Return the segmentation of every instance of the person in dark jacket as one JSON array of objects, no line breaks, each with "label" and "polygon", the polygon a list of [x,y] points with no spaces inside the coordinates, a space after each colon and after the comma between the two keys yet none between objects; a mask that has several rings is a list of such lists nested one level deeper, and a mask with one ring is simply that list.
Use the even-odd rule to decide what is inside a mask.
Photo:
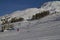
[{"label": "person in dark jacket", "polygon": [[19,31],[19,28],[17,28],[17,31]]}]

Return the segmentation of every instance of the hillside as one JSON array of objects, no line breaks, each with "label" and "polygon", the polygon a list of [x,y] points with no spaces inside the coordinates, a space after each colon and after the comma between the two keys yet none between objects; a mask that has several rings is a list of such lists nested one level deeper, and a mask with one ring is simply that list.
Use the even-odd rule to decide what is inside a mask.
[{"label": "hillside", "polygon": [[[18,28],[19,28],[19,32],[18,32],[15,30],[3,32],[0,33],[1,37],[0,35],[0,40],[60,40],[60,8],[59,10],[60,6],[60,1],[54,1],[52,2],[48,2],[42,5],[41,8],[37,9],[38,8],[32,8],[21,11],[17,11],[12,13],[6,16],[12,18],[17,17],[17,18],[22,17],[25,19],[21,22],[17,22],[13,23],[10,24],[13,24],[15,29]],[[26,19],[29,19],[34,15],[38,13],[40,13],[44,11],[49,11],[49,15],[43,17],[43,18],[31,21],[27,21]],[[4,16],[0,17],[2,18],[6,17]]]}]

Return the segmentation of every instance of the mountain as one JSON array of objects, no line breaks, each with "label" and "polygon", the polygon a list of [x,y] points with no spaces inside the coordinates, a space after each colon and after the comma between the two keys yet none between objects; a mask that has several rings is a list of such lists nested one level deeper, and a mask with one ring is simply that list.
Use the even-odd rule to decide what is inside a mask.
[{"label": "mountain", "polygon": [[[20,17],[23,17],[24,19],[28,19],[32,17],[32,15],[35,15],[36,13],[40,13],[44,11],[49,11],[50,13],[54,13],[58,12],[59,14],[60,10],[60,1],[50,1],[52,2],[47,2],[42,5],[41,8],[29,8],[25,10],[21,11],[18,11],[20,10],[10,13],[12,14],[4,15],[8,17],[10,16],[11,18],[18,17],[16,18]],[[3,18],[4,18],[4,16],[2,17]],[[0,18],[1,18],[1,17],[0,17]]]},{"label": "mountain", "polygon": [[[24,19],[28,19],[32,17],[32,15],[33,15],[37,13],[39,13],[45,11],[49,11],[52,15],[52,13],[60,13],[60,1],[50,1],[52,2],[47,2],[42,5],[41,8],[37,9],[39,8],[29,8],[25,10],[21,11],[16,11],[10,14],[11,17],[23,17]],[[56,14],[58,15],[60,14]]]},{"label": "mountain", "polygon": [[60,1],[50,1],[52,2],[47,2],[42,5],[41,8],[45,10],[49,10],[51,12],[56,12],[54,11],[59,12],[60,12]]},{"label": "mountain", "polygon": [[15,17],[19,18],[17,17],[23,17],[25,19],[31,18],[31,16],[37,13],[40,13],[44,11],[48,11],[51,13],[49,15],[37,20],[29,21],[23,20],[25,21],[13,23],[11,24],[14,24],[15,29],[18,28],[20,29],[18,33],[16,30],[2,33],[0,34],[1,36],[0,35],[1,40],[16,40],[14,39],[19,40],[60,40],[60,1],[51,1],[53,2],[48,2],[43,4],[41,7],[42,8],[37,9],[39,8],[31,8],[21,11],[16,11],[8,15],[6,15],[0,18],[4,18],[5,16],[13,18]]},{"label": "mountain", "polygon": [[14,12],[9,16],[14,17],[24,17],[22,18],[27,19],[33,15],[37,13],[39,13],[39,9],[37,8],[31,8],[21,11],[16,11]]},{"label": "mountain", "polygon": [[[60,17],[60,1],[50,1],[52,2],[47,2],[42,5],[41,8],[29,8],[21,11],[17,10],[18,11],[13,12],[10,14],[5,15],[0,17],[0,21],[1,19],[5,19],[6,16],[7,18],[10,17],[9,22],[12,18],[16,18],[14,17],[18,18],[20,17],[24,18],[25,21],[28,21],[25,19],[31,19],[33,15],[38,14],[36,13],[40,13],[44,11],[49,11],[50,12],[50,16],[47,20],[49,20],[49,18],[51,19],[55,19],[59,17]],[[2,23],[1,20],[0,23]],[[53,14],[53,15],[52,16],[52,14]]]},{"label": "mountain", "polygon": [[[17,18],[21,17],[25,19],[23,20],[30,19],[31,19],[33,15],[38,14],[36,13],[40,13],[44,11],[49,11],[52,17],[50,18],[55,19],[58,17],[60,17],[60,1],[50,1],[52,2],[47,2],[42,5],[41,8],[30,8],[20,11],[19,10],[11,13],[12,14],[8,14],[0,17],[0,20],[5,18],[6,17],[10,17],[10,19],[8,20],[10,20],[15,17]],[[0,22],[1,24],[1,20]],[[52,14],[53,14],[53,15],[52,16]]]}]

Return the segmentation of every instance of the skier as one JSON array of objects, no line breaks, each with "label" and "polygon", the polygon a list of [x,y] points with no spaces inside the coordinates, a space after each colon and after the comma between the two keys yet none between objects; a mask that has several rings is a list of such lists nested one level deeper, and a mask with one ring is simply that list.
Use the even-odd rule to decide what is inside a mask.
[{"label": "skier", "polygon": [[19,30],[19,28],[17,28],[17,33]]}]

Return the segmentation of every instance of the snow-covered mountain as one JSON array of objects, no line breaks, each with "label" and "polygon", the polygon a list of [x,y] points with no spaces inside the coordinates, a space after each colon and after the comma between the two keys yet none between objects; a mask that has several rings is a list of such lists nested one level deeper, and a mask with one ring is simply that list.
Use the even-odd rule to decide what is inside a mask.
[{"label": "snow-covered mountain", "polygon": [[48,10],[51,12],[56,12],[54,11],[59,12],[60,12],[60,1],[50,1],[52,2],[47,2],[42,5],[41,8],[41,9]]},{"label": "snow-covered mountain", "polygon": [[[39,8],[31,8],[21,11],[17,11],[12,13],[8,15],[5,15],[5,16],[13,18],[15,17],[19,18],[17,17],[22,17],[26,19],[31,18],[31,16],[37,13],[38,13],[49,10],[49,11],[51,14],[41,19],[32,21],[27,21],[27,23],[24,19],[25,22],[18,22],[14,23],[14,27],[16,27],[20,28],[20,32],[12,31],[13,32],[9,31],[11,32],[5,32],[0,34],[1,36],[0,35],[1,40],[60,40],[60,1],[52,1],[54,2],[49,2],[45,3],[40,7],[42,8],[37,9]],[[3,18],[5,17],[0,17]],[[3,36],[2,37],[2,35],[3,35]],[[6,36],[6,37],[5,38],[5,36]]]},{"label": "snow-covered mountain", "polygon": [[14,17],[18,17],[16,18],[20,17],[24,17],[22,18],[27,19],[33,17],[31,16],[37,13],[39,13],[39,9],[37,8],[31,8],[21,11],[16,11],[10,14],[11,18]]},{"label": "snow-covered mountain", "polygon": [[[42,5],[41,8],[37,9],[39,8],[29,8],[25,10],[21,11],[17,10],[19,11],[12,12],[12,13],[7,16],[10,16],[11,18],[18,17],[24,17],[22,18],[27,19],[33,17],[31,16],[37,13],[49,10],[50,12],[51,13],[60,12],[60,1],[50,1],[52,2],[47,2]],[[6,16],[6,15],[5,14],[5,16]]]},{"label": "snow-covered mountain", "polygon": [[[30,8],[20,11],[19,10],[11,13],[11,14],[8,14],[0,17],[0,19],[4,19],[5,17],[10,17],[10,19],[9,20],[11,20],[11,18],[14,18],[15,17],[19,18],[20,17],[24,18],[25,21],[26,21],[26,19],[31,19],[32,15],[38,14],[37,13],[40,13],[44,11],[49,11],[51,15],[51,18],[50,19],[55,19],[57,18],[60,17],[60,1],[51,1],[51,2],[47,2],[42,5],[41,8]],[[0,21],[0,23],[3,23]],[[52,15],[52,14],[54,14]],[[48,19],[48,20],[50,20]]]}]

